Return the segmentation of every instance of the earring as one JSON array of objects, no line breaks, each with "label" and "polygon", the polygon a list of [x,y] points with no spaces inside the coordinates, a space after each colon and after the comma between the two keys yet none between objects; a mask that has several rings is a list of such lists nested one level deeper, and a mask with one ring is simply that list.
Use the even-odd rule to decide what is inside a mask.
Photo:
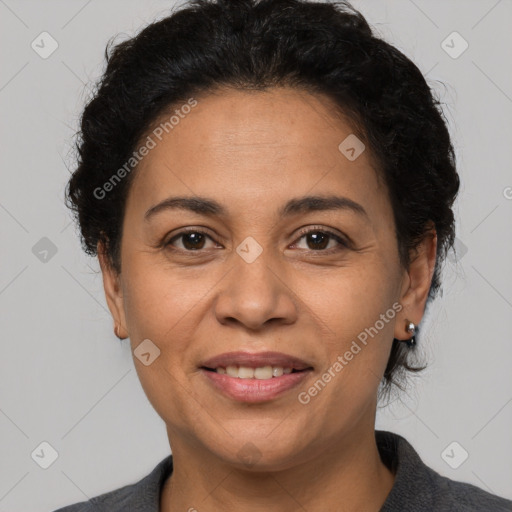
[{"label": "earring", "polygon": [[409,348],[413,347],[416,343],[415,336],[417,333],[417,327],[414,323],[407,320],[406,323],[406,331],[410,333],[412,335],[410,339],[406,340],[399,340],[405,342]]}]

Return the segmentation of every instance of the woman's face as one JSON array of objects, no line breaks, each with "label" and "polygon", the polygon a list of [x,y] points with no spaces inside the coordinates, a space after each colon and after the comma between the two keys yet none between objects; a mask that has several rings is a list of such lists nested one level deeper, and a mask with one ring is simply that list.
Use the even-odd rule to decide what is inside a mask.
[{"label": "woman's face", "polygon": [[[203,98],[160,139],[150,133],[157,145],[141,160],[127,200],[121,248],[122,273],[117,277],[102,263],[109,306],[136,354],[150,354],[133,360],[147,397],[166,424],[173,452],[194,450],[242,467],[250,460],[260,468],[281,469],[329,450],[336,438],[373,432],[377,390],[389,356],[393,338],[406,339],[405,318],[418,324],[423,313],[435,253],[431,249],[429,264],[419,264],[414,275],[400,267],[391,206],[386,189],[378,183],[369,152],[350,139],[339,150],[339,145],[353,133],[350,125],[333,116],[333,106],[326,98],[284,88],[261,92],[223,91]],[[299,359],[307,370],[269,379],[268,368],[257,372],[262,379],[248,381],[203,369],[210,358],[234,351],[255,354],[270,351]],[[161,207],[148,214],[154,206],[176,196],[215,202],[222,211]],[[298,203],[306,197],[347,198],[360,207],[335,207],[311,201]],[[271,358],[251,363],[235,357],[244,366],[293,366],[286,361]],[[193,232],[177,237],[185,228]]]}]

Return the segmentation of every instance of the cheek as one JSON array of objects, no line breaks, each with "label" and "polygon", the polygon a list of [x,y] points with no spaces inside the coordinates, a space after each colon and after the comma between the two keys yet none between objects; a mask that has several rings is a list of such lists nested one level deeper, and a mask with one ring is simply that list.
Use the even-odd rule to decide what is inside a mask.
[{"label": "cheek", "polygon": [[[190,373],[196,371],[197,357],[195,353],[198,327],[208,314],[208,291],[212,289],[220,277],[197,270],[169,268],[164,264],[156,264],[146,256],[126,266],[126,274],[129,278],[125,298],[125,310],[132,350],[134,354],[134,360],[140,380],[148,396],[156,409],[161,410],[155,400],[170,404],[180,394],[175,392],[187,379]],[[137,358],[137,347],[145,340],[149,340],[158,348],[154,349],[158,356],[150,366],[144,366]],[[173,397],[167,396],[165,390],[174,389]]]},{"label": "cheek", "polygon": [[[126,274],[131,273],[125,295],[125,310],[135,367],[143,390],[155,410],[166,423],[178,426],[187,424],[179,418],[186,418],[187,403],[190,399],[186,377],[186,360],[190,357],[191,341],[197,321],[196,315],[201,306],[200,301],[205,289],[195,286],[189,286],[191,282],[177,279],[178,272],[174,270],[163,271],[153,264],[140,262],[141,272],[137,272],[133,265],[126,268]],[[144,341],[149,339],[154,346],[149,344],[149,351],[158,354],[150,364],[146,365],[138,358],[137,353],[143,353],[136,348]]]},{"label": "cheek", "polygon": [[124,303],[128,327],[131,337],[139,339],[149,338],[160,344],[166,344],[168,339],[174,339],[174,333],[183,329],[187,317],[200,301],[206,287],[196,285],[196,279],[184,278],[183,272],[178,269],[170,269],[143,258],[131,262],[131,265],[126,266],[127,284],[124,296]]},{"label": "cheek", "polygon": [[[374,325],[381,315],[388,310],[396,299],[394,292],[394,286],[391,280],[389,267],[373,255],[369,255],[360,259],[357,263],[332,271],[324,278],[318,275],[304,280],[301,285],[303,292],[302,296],[313,313],[319,318],[330,333],[328,339],[345,340],[355,337],[366,328]],[[383,327],[384,331],[390,329],[390,323]]]},{"label": "cheek", "polygon": [[377,389],[388,359],[392,341],[397,311],[400,307],[394,292],[394,288],[388,265],[374,257],[368,257],[363,264],[348,268],[341,269],[330,279],[323,282],[323,291],[309,294],[309,305],[316,317],[322,320],[321,324],[325,326],[326,335],[322,336],[322,343],[326,352],[326,367],[321,370],[330,374],[324,377],[334,384],[329,386],[330,392],[326,393],[325,398],[341,405],[348,400],[352,403],[363,403]]}]

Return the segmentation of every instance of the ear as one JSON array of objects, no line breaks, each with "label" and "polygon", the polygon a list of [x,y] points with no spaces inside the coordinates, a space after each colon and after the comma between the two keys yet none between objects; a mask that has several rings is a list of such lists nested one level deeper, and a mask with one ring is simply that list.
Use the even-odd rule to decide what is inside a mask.
[{"label": "ear", "polygon": [[120,276],[112,266],[106,252],[106,248],[103,242],[99,241],[97,247],[97,253],[102,273],[104,290],[108,307],[112,315],[114,322],[114,326],[118,325],[118,333],[121,338],[128,338],[128,333],[126,327],[126,321],[124,311],[124,302],[121,284]]},{"label": "ear", "polygon": [[404,306],[396,320],[394,337],[399,340],[405,340],[410,339],[411,335],[406,331],[406,321],[412,322],[416,325],[419,324],[423,316],[436,262],[437,242],[437,234],[433,223],[430,223],[428,230],[423,239],[412,255],[409,269],[404,270],[399,303]]}]

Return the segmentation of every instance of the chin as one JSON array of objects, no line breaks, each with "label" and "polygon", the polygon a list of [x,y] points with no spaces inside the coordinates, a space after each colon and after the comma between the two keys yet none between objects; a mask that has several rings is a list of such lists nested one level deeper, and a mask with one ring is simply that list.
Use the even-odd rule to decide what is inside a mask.
[{"label": "chin", "polygon": [[230,437],[220,446],[208,448],[228,464],[233,466],[240,470],[245,470],[253,472],[268,472],[285,470],[296,465],[298,456],[306,449],[307,442],[299,432],[293,434],[284,432],[280,435],[270,429],[260,430],[255,432],[250,429],[246,430],[240,428],[237,435]]}]

